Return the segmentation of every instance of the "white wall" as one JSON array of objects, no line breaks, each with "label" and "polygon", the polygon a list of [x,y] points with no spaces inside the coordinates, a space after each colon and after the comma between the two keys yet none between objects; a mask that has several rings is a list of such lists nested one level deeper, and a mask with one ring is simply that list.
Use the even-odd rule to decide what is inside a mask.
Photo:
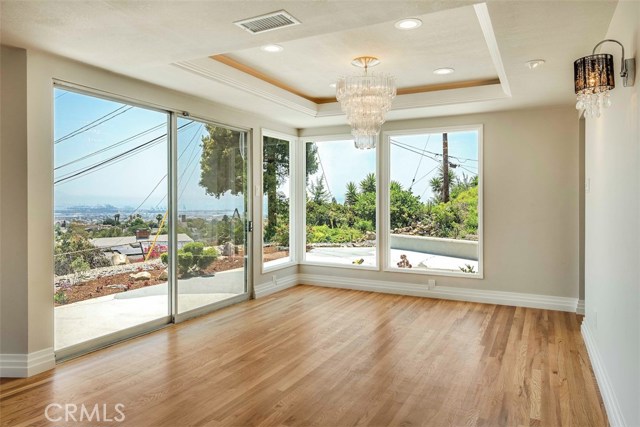
[{"label": "white wall", "polygon": [[[3,354],[22,355],[52,351],[53,345],[53,149],[53,80],[56,79],[126,97],[139,102],[173,110],[189,111],[193,115],[238,127],[252,129],[252,155],[259,155],[258,146],[262,127],[294,135],[297,131],[274,120],[244,112],[62,58],[39,52],[9,48],[2,46],[2,120],[12,126],[2,127],[2,222],[0,228],[2,246],[2,334],[0,338],[0,365],[4,364]],[[297,267],[280,270],[263,277],[260,271],[261,259],[253,259],[254,283],[264,283],[274,274],[279,278],[295,274]],[[254,245],[261,245],[260,221],[258,219],[252,241]],[[253,162],[253,174],[257,179],[261,173],[261,164]],[[253,204],[254,220],[259,218],[260,200]]]},{"label": "white wall", "polygon": [[[620,78],[616,76],[616,87],[611,93],[612,107],[603,111],[603,116],[597,119],[586,119],[586,177],[590,182],[590,191],[586,193],[585,238],[585,291],[586,321],[583,328],[594,344],[590,352],[612,425],[640,426],[640,191],[640,147],[638,89],[640,77],[636,71],[636,82],[634,88],[624,88]],[[625,46],[626,56],[639,60],[640,32],[640,3],[620,1],[605,37],[619,40]],[[620,65],[620,47],[614,44],[605,44],[601,51],[614,54],[614,67],[618,74]]]},{"label": "white wall", "polygon": [[[384,125],[383,131],[483,124],[484,128],[483,148],[484,164],[484,279],[421,275],[415,274],[308,266],[302,265],[299,273],[330,277],[355,278],[393,283],[427,283],[427,279],[436,279],[438,285],[481,290],[503,291],[578,299],[579,291],[579,122],[577,112],[571,107],[548,108],[415,120],[389,122]],[[301,131],[302,137],[315,135],[349,133],[349,128],[315,128]]]}]

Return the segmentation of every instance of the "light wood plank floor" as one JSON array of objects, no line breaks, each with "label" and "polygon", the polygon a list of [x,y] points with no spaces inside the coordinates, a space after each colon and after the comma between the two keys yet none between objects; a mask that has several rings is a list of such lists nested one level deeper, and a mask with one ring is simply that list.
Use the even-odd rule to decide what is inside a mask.
[{"label": "light wood plank floor", "polygon": [[54,371],[27,379],[3,380],[0,386],[1,425],[20,426],[48,425],[43,412],[50,402],[95,405],[109,404],[108,416],[118,416],[112,405],[123,402],[126,419],[123,423],[60,423],[56,425],[199,426],[257,425],[370,426],[607,426],[607,421],[579,329],[580,317],[569,313],[304,286],[299,286],[262,299],[246,302],[59,365]]}]

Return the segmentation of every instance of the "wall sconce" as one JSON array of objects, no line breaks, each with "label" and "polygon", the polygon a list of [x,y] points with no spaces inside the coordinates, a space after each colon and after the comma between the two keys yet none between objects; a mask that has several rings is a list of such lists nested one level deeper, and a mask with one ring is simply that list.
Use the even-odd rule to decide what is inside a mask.
[{"label": "wall sconce", "polygon": [[577,96],[576,110],[584,110],[585,117],[600,117],[600,107],[608,108],[611,104],[609,91],[615,88],[613,57],[611,54],[595,54],[596,49],[605,42],[613,42],[619,44],[622,49],[621,76],[623,80],[623,86],[630,87],[634,85],[635,77],[635,58],[625,59],[623,45],[616,40],[607,39],[598,43],[594,48],[591,55],[580,58],[574,62],[574,70],[575,92]]}]

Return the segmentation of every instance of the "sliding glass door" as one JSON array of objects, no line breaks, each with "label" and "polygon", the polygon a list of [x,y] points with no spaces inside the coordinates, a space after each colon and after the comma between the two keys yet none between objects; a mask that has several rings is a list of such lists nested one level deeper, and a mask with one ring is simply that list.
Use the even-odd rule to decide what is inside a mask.
[{"label": "sliding glass door", "polygon": [[248,148],[246,132],[204,122],[181,118],[177,122],[179,130],[194,125],[190,130],[178,134],[177,190],[177,252],[176,256],[178,313],[197,313],[247,294],[247,233],[248,203],[247,190]]},{"label": "sliding glass door", "polygon": [[55,348],[58,353],[71,355],[83,351],[85,343],[92,342],[94,347],[111,342],[125,335],[138,333],[140,328],[150,328],[170,322],[168,285],[165,267],[160,257],[167,249],[168,238],[164,220],[167,210],[168,166],[168,113],[102,98],[58,87],[54,91],[54,262],[55,270],[53,294],[55,323]]},{"label": "sliding glass door", "polygon": [[56,354],[59,359],[76,355],[247,298],[249,206],[247,193],[249,156],[247,132],[188,118],[174,118],[170,112],[131,104],[63,86],[54,87],[54,257],[55,273],[53,291]]}]

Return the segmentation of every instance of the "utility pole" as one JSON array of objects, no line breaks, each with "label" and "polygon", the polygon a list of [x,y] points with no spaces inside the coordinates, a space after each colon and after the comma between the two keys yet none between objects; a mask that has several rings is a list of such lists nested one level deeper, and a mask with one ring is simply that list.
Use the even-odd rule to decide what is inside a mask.
[{"label": "utility pole", "polygon": [[443,202],[445,203],[449,201],[449,185],[450,187],[449,178],[449,167],[448,144],[448,137],[447,133],[443,133],[443,191],[442,189],[443,197]]}]

